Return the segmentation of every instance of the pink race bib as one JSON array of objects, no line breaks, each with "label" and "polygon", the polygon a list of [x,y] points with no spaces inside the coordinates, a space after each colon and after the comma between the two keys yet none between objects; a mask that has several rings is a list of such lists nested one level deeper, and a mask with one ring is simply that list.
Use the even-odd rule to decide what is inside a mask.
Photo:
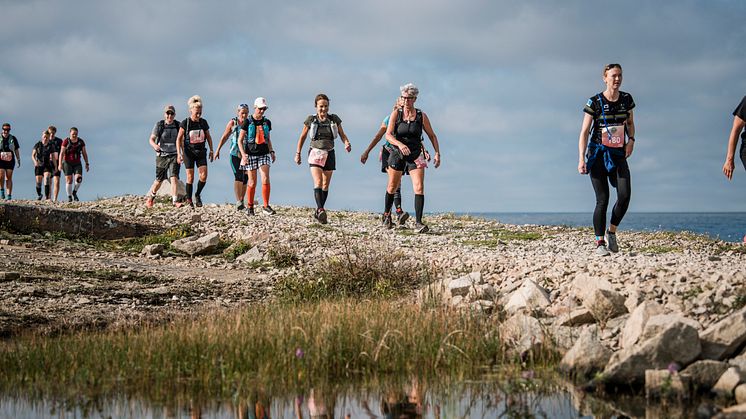
[{"label": "pink race bib", "polygon": [[204,131],[200,129],[201,130],[193,130],[189,132],[189,143],[192,144],[201,144],[205,142],[205,138]]},{"label": "pink race bib", "polygon": [[612,148],[620,148],[624,146],[625,136],[625,127],[622,123],[621,125],[610,125],[606,127],[601,127],[601,136],[602,144],[607,147]]},{"label": "pink race bib", "polygon": [[323,149],[311,148],[308,158],[309,164],[324,167],[328,156],[328,151]]},{"label": "pink race bib", "polygon": [[424,156],[424,152],[423,151],[415,160],[416,168],[419,169],[427,168],[427,162]]},{"label": "pink race bib", "polygon": [[11,152],[0,152],[0,159],[3,161],[11,161],[13,158],[13,153]]}]

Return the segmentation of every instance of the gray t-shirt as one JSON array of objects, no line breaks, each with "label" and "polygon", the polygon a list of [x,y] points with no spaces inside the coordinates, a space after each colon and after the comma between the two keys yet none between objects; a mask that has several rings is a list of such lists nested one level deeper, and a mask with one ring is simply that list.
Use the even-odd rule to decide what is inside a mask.
[{"label": "gray t-shirt", "polygon": [[[167,156],[171,156],[177,154],[176,143],[177,138],[180,125],[177,120],[170,124],[166,124],[163,120],[156,123],[151,134],[156,137],[156,143],[160,145],[161,151],[157,154],[162,157]],[[163,126],[161,134],[159,126]]]},{"label": "gray t-shirt", "polygon": [[342,121],[336,114],[328,114],[326,121],[321,121],[314,115],[309,115],[303,123],[310,128],[315,118],[318,123],[318,127],[315,138],[311,138],[310,145],[314,148],[329,150],[334,149],[334,138],[332,133],[331,124],[332,120],[338,127]]}]

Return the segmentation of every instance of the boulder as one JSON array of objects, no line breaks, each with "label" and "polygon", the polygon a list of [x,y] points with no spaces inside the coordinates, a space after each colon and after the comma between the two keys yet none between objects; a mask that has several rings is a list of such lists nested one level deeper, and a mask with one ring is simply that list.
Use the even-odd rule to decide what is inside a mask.
[{"label": "boulder", "polygon": [[712,392],[722,397],[730,398],[734,396],[734,391],[739,384],[746,382],[746,372],[743,372],[736,367],[729,367],[722,375],[712,388]]},{"label": "boulder", "polygon": [[588,377],[592,374],[603,369],[610,359],[612,352],[601,343],[597,334],[597,329],[593,329],[589,328],[582,333],[572,348],[565,354],[560,363],[559,368],[563,371],[573,374],[580,377]]},{"label": "boulder", "polygon": [[253,246],[252,248],[247,251],[236,258],[236,261],[240,263],[253,263],[262,260],[263,256],[257,246]]},{"label": "boulder", "polygon": [[595,319],[590,310],[583,308],[573,310],[566,314],[562,315],[557,318],[557,324],[561,326],[577,326],[581,325],[594,323]]},{"label": "boulder", "polygon": [[448,284],[448,288],[451,296],[467,296],[472,289],[481,283],[481,272],[473,272],[467,275],[453,280]]},{"label": "boulder", "polygon": [[603,279],[592,277],[586,274],[580,274],[575,278],[571,284],[571,291],[574,296],[582,302],[589,298],[597,290],[601,289],[613,291],[614,289],[612,285],[609,281]]},{"label": "boulder", "polygon": [[[171,196],[171,187],[170,180],[166,178],[161,184],[161,186],[157,192],[157,196]],[[185,183],[177,179],[177,197],[182,198],[186,196]]]},{"label": "boulder", "polygon": [[703,332],[701,337],[702,343],[702,358],[706,359],[721,360],[725,359],[737,353],[737,352],[746,341],[746,306],[740,310],[734,313],[717,323],[713,325]]},{"label": "boulder", "polygon": [[521,313],[517,313],[500,325],[499,330],[502,340],[512,347],[512,349],[521,354],[528,351],[538,350],[544,344],[545,334],[540,322],[535,318]]},{"label": "boulder", "polygon": [[673,398],[684,399],[689,398],[691,385],[691,376],[676,373],[667,369],[661,370],[645,370],[645,392],[647,398]]},{"label": "boulder", "polygon": [[629,318],[625,324],[620,337],[620,344],[621,348],[628,348],[637,343],[645,328],[645,325],[650,317],[659,314],[663,313],[663,307],[655,301],[646,301],[635,307]]},{"label": "boulder", "polygon": [[706,390],[710,390],[717,382],[722,375],[729,367],[727,363],[718,361],[708,360],[699,360],[685,368],[681,373],[690,376],[692,380],[692,385],[695,391]]},{"label": "boulder", "polygon": [[693,327],[697,330],[699,329],[699,323],[693,320],[684,317],[678,314],[658,314],[660,315],[655,315],[649,318],[645,325],[643,332],[640,337],[639,341],[643,341],[657,335],[671,324],[678,322],[687,324]]},{"label": "boulder", "polygon": [[473,287],[469,295],[469,296],[472,301],[485,301],[494,302],[497,295],[495,288],[490,284],[480,284]]},{"label": "boulder", "polygon": [[532,311],[538,309],[543,309],[551,304],[547,291],[530,279],[526,279],[520,287],[511,294],[504,308],[507,312],[511,314],[521,310]]},{"label": "boulder", "polygon": [[596,289],[595,291],[587,295],[583,302],[584,305],[598,321],[605,322],[620,315],[627,313],[627,309],[625,305],[625,297],[613,290],[601,289]]},{"label": "boulder", "polygon": [[674,363],[681,365],[687,365],[698,357],[701,351],[701,347],[697,330],[689,324],[677,321],[666,328],[656,336],[641,342],[632,347],[621,350],[613,354],[603,373],[604,381],[614,384],[628,386],[642,383],[644,379],[646,370],[653,369],[663,369]]},{"label": "boulder", "polygon": [[214,232],[201,237],[192,236],[177,240],[172,242],[171,246],[176,249],[185,253],[191,256],[206,254],[214,250],[218,245],[220,241],[219,233]]},{"label": "boulder", "polygon": [[743,419],[746,415],[746,404],[740,404],[723,409],[721,413],[714,417],[713,419]]}]

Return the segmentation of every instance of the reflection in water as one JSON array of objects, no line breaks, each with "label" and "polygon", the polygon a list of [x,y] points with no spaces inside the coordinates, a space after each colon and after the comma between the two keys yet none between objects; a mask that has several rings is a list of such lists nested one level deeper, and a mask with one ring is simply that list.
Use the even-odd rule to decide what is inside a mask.
[{"label": "reflection in water", "polygon": [[199,403],[193,400],[166,405],[135,399],[122,398],[71,405],[47,400],[33,400],[0,396],[0,418],[80,418],[84,417],[145,418],[210,418],[253,419],[288,418],[304,419],[363,418],[407,419],[412,418],[529,418],[534,417],[557,418],[598,417],[609,418],[638,417],[654,418],[689,417],[697,410],[687,406],[675,405],[647,405],[642,398],[626,398],[617,403],[611,403],[577,392],[571,385],[566,387],[539,385],[526,380],[495,383],[469,382],[436,389],[429,389],[415,377],[402,385],[382,385],[376,389],[328,388],[316,387],[301,395],[271,396],[261,391],[253,392],[247,396],[236,396],[233,400]]}]

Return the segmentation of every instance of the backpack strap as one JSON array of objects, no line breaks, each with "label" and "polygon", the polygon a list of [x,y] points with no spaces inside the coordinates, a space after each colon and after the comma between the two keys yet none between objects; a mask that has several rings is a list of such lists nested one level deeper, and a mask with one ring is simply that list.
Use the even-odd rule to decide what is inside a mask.
[{"label": "backpack strap", "polygon": [[156,137],[157,135],[156,142],[159,145],[163,134],[165,130],[165,121],[161,119],[158,123]]}]

